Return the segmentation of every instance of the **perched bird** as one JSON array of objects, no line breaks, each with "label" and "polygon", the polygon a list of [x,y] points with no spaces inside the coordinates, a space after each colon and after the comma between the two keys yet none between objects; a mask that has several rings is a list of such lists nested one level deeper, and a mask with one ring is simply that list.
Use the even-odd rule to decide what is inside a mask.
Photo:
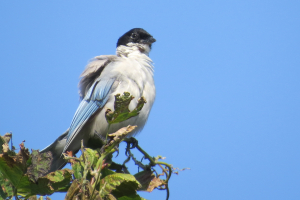
[{"label": "perched bird", "polygon": [[147,32],[141,28],[134,28],[127,32],[119,38],[117,44],[116,55],[103,55],[95,57],[86,67],[86,69],[82,72],[79,84],[79,93],[81,101],[74,116],[69,129],[58,138],[50,145],[40,152],[52,152],[53,160],[49,172],[57,170],[65,166],[66,162],[63,158],[62,153],[69,151],[76,153],[80,148],[82,139],[85,146],[90,142],[98,135],[105,137],[108,130],[108,124],[105,117],[105,112],[109,107],[113,112],[114,106],[114,95],[129,92],[134,98],[129,105],[129,109],[132,110],[136,107],[140,97],[144,97],[147,102],[138,115],[123,122],[111,125],[108,133],[112,133],[123,127],[130,125],[138,125],[137,129],[130,136],[134,135],[144,127],[155,99],[155,86],[153,76],[153,68],[152,61],[148,56],[152,45],[156,40]]}]

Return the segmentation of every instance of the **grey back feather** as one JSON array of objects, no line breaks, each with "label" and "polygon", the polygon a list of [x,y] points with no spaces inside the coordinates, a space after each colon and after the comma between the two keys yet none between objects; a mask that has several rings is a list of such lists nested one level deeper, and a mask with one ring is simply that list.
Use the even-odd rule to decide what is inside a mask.
[{"label": "grey back feather", "polygon": [[87,65],[85,69],[80,76],[82,78],[81,79],[78,86],[79,86],[79,94],[81,99],[83,99],[86,94],[88,90],[97,78],[98,78],[105,67],[106,66],[111,62],[117,59],[117,56],[113,55],[100,55],[102,56],[97,56]]}]

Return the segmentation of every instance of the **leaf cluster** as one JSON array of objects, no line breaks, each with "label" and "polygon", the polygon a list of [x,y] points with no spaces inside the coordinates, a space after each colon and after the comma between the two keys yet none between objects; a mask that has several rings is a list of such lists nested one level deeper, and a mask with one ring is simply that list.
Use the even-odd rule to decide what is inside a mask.
[{"label": "leaf cluster", "polygon": [[[48,173],[52,160],[52,156],[50,152],[40,153],[37,149],[30,152],[21,142],[19,152],[15,154],[14,147],[9,148],[9,141],[12,134],[7,134],[0,138],[0,195],[2,199],[11,199],[13,196],[16,199],[28,199],[33,200],[41,199],[46,195],[50,195],[55,192],[66,192],[65,200],[71,200],[75,199],[82,200],[142,200],[143,198],[138,195],[136,191],[145,191],[152,192],[155,188],[167,191],[167,200],[169,196],[168,182],[173,172],[172,166],[166,163],[159,161],[164,158],[160,156],[154,158],[150,156],[138,145],[137,141],[128,139],[127,135],[131,133],[137,126],[128,126],[120,129],[116,132],[108,135],[102,148],[94,150],[84,147],[82,141],[81,148],[81,155],[79,158],[71,156],[72,154],[64,153],[65,159],[71,164],[72,169],[63,169]],[[114,112],[109,109],[105,113],[108,124],[118,123],[138,115],[143,106],[147,101],[143,98],[139,98],[137,106],[134,110],[130,111],[128,107],[133,97],[126,92],[122,95],[116,95],[115,99]],[[112,161],[112,154],[117,151],[119,144],[123,141],[127,142],[126,154],[127,158],[121,165]],[[133,160],[142,171],[133,175],[129,173],[126,164],[129,160]],[[149,164],[144,164],[136,159],[131,151],[133,147],[143,154],[144,159],[149,161]],[[159,174],[155,168],[157,165],[162,172]],[[41,195],[39,198],[35,195]],[[164,175],[167,178],[163,179]],[[51,199],[47,196],[46,199]]]},{"label": "leaf cluster", "polygon": [[32,150],[32,153],[30,154],[28,149],[24,147],[23,141],[20,145],[20,149],[18,153],[16,153],[8,148],[8,141],[3,138],[8,135],[7,133],[4,137],[0,136],[0,182],[1,186],[0,191],[0,195],[2,199],[9,199],[14,196],[18,199],[19,197],[26,199],[33,195],[39,194],[40,195],[50,195],[55,192],[67,191],[68,188],[72,179],[72,171],[68,169],[59,170],[48,174],[45,173],[49,170],[50,163],[52,159],[52,155],[45,153],[41,153],[37,150]]}]

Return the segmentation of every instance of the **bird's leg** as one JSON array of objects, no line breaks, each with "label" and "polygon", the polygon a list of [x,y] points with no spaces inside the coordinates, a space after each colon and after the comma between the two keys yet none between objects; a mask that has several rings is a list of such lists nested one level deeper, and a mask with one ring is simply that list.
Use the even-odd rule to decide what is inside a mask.
[{"label": "bird's leg", "polygon": [[[74,151],[66,151],[66,153],[65,154],[69,157],[74,157],[75,156],[73,152]],[[69,161],[71,165],[73,165],[75,161],[75,159],[70,159]]]},{"label": "bird's leg", "polygon": [[119,144],[116,146],[115,147],[117,154],[115,157],[117,157],[119,154]]},{"label": "bird's leg", "polygon": [[[138,140],[137,140],[133,137],[129,137],[131,138],[125,138],[124,140],[127,144],[127,149],[129,144],[129,148],[132,149],[137,147],[138,145]],[[130,146],[131,144],[131,148]]]},{"label": "bird's leg", "polygon": [[67,156],[71,157],[75,156],[74,155],[72,151],[66,151]]},{"label": "bird's leg", "polygon": [[123,140],[127,143],[126,152],[125,150],[125,155],[129,157],[124,161],[124,164],[130,160],[131,154],[130,149],[132,149],[136,147],[137,145],[138,147],[138,142],[135,138],[131,137],[130,138],[126,138]]}]

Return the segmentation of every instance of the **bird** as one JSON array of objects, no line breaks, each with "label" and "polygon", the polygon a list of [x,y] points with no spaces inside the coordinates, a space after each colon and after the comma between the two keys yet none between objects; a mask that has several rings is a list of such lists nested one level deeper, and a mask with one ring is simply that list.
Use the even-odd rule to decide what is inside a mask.
[{"label": "bird", "polygon": [[[154,80],[154,70],[153,61],[149,58],[149,54],[152,48],[152,44],[157,41],[148,32],[141,28],[133,28],[121,36],[117,42],[116,55],[102,55],[94,57],[88,64],[80,76],[79,87],[79,95],[81,101],[76,111],[68,129],[51,144],[42,150],[41,153],[48,152],[52,153],[53,159],[51,163],[49,173],[63,168],[67,163],[62,154],[68,151],[72,151],[74,153],[78,152],[81,146],[81,139],[85,147],[90,143],[93,143],[100,136],[105,137],[107,133],[113,133],[123,127],[130,125],[136,125],[137,127],[128,137],[134,136],[141,131],[146,123],[156,96],[156,92]],[[134,98],[129,105],[129,110],[133,110],[137,106],[139,98],[144,97],[147,102],[138,115],[119,123],[109,125],[105,117],[105,112],[108,108],[114,111],[114,105],[115,95],[124,93],[129,92]]]}]

